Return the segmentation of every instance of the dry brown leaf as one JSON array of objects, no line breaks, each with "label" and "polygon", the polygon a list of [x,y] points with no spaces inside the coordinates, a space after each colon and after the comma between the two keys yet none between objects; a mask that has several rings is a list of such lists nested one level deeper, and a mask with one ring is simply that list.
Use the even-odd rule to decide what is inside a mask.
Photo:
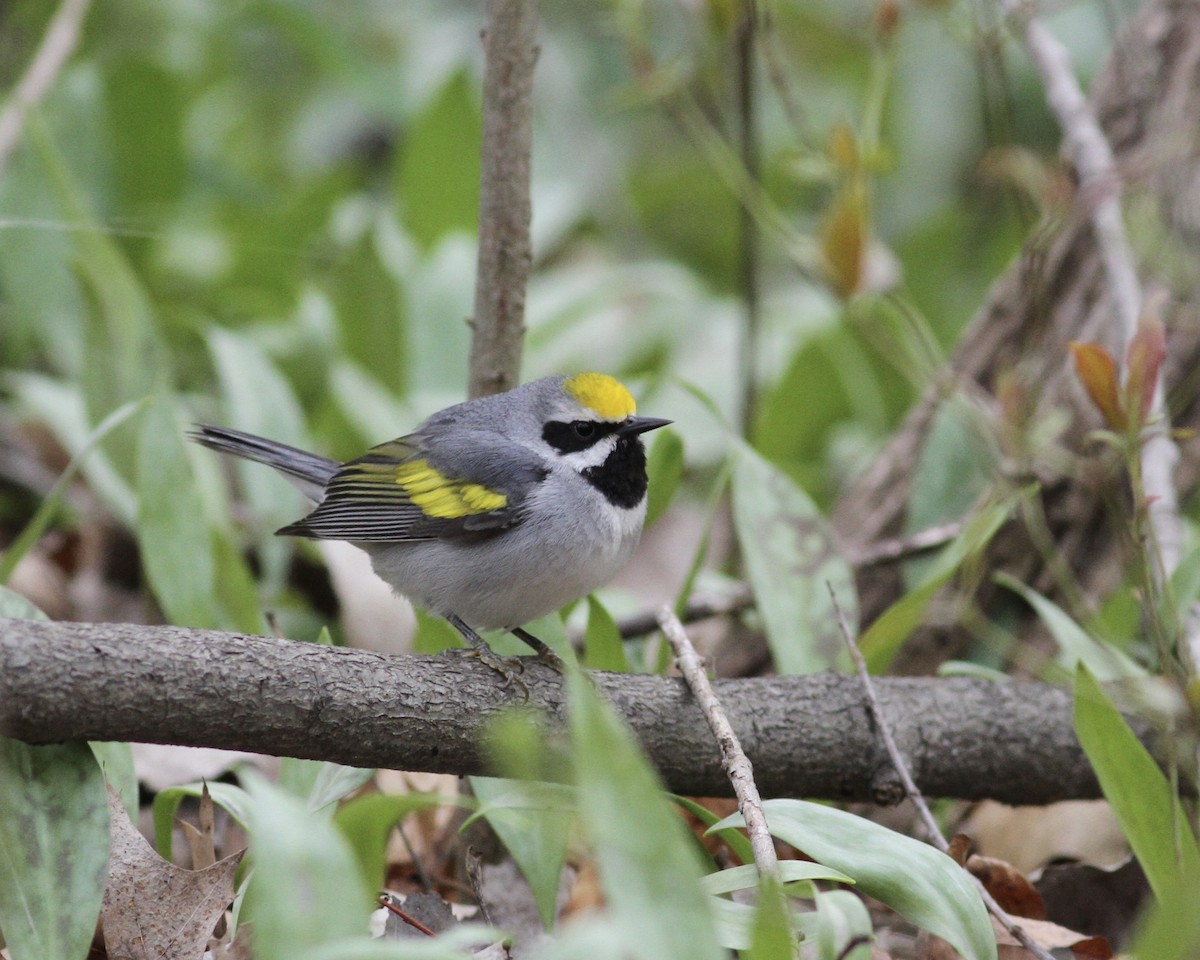
[{"label": "dry brown leaf", "polygon": [[1026,876],[1005,861],[995,858],[972,855],[967,859],[966,867],[984,886],[1006,912],[1017,917],[1045,920],[1046,910],[1042,896]]},{"label": "dry brown leaf", "polygon": [[186,821],[178,821],[189,844],[192,860],[191,865],[193,870],[203,870],[216,863],[214,834],[215,828],[214,804],[205,782],[199,802],[198,827]]},{"label": "dry brown leaf", "polygon": [[[1050,922],[1025,918],[1014,918],[1015,922],[1033,941],[1046,950],[1070,949],[1076,956],[1098,960],[1111,960],[1113,955],[1106,940],[1101,937],[1090,937]],[[996,938],[998,960],[1030,960],[1034,956],[995,919],[991,917],[993,932]],[[936,937],[929,936],[920,955],[926,960],[959,960],[959,954],[945,941]]]},{"label": "dry brown leaf", "polygon": [[170,957],[177,960],[202,957],[213,930],[234,896],[234,875],[244,850],[200,871],[183,869],[160,857],[131,822],[119,796],[109,787],[110,843],[109,871],[103,898],[102,919],[108,960],[142,960],[146,957]]}]

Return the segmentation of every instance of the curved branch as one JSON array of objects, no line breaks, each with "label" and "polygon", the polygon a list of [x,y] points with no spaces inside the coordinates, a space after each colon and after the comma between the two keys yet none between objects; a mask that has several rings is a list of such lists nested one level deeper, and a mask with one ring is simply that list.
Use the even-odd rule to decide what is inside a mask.
[{"label": "curved branch", "polygon": [[[0,734],[38,744],[77,739],[155,742],[215,747],[409,770],[475,774],[486,770],[485,734],[492,714],[522,701],[485,666],[462,657],[396,656],[275,639],[183,628],[0,620]],[[875,682],[878,695],[917,784],[930,796],[997,799],[1015,804],[1098,796],[1098,787],[1074,735],[1069,694],[1044,684],[1018,681],[999,684],[972,678],[935,679],[883,678]],[[904,795],[854,677],[823,673],[815,676],[718,680],[713,684],[753,765],[762,794],[895,802]],[[633,729],[670,790],[693,795],[728,795],[730,787],[700,709],[678,678],[594,673],[598,687]],[[552,726],[564,723],[566,703],[560,676],[532,662],[525,673],[532,705],[545,711]]]}]

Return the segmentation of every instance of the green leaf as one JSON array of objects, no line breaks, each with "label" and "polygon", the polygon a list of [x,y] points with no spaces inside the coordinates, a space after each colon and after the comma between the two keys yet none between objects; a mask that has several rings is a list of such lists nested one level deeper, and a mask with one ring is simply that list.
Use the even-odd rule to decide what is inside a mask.
[{"label": "green leaf", "polygon": [[386,853],[388,838],[393,828],[410,813],[439,806],[457,806],[467,808],[473,805],[469,798],[445,797],[434,794],[415,793],[403,795],[368,793],[349,800],[336,811],[333,820],[349,844],[358,867],[359,875],[368,889],[379,889],[385,881]]},{"label": "green leaf", "polygon": [[317,812],[333,804],[361,788],[373,778],[376,772],[375,768],[360,768],[329,762],[321,762],[318,772],[307,799],[308,809],[313,812]]},{"label": "green leaf", "polygon": [[[10,385],[21,406],[50,427],[63,446],[75,455],[83,449],[93,431],[78,385],[31,373],[12,373],[5,377],[6,384]],[[131,529],[135,526],[137,507],[135,495],[104,450],[94,450],[83,464],[82,471],[90,487],[121,522]]]},{"label": "green leaf", "polygon": [[[906,530],[912,532],[964,517],[979,498],[994,482],[998,465],[995,451],[985,440],[969,403],[961,398],[953,397],[943,403],[935,415],[919,457],[911,489],[906,517]],[[905,578],[911,584],[924,582],[932,560],[915,560],[905,565]]]},{"label": "green leaf", "polygon": [[[701,884],[703,890],[710,895],[717,895],[756,887],[760,880],[758,869],[752,862],[711,873],[704,877]],[[781,883],[794,883],[803,881],[822,880],[848,884],[853,884],[855,880],[846,874],[819,863],[799,860],[784,860],[779,862]]]},{"label": "green leaf", "polygon": [[[861,893],[881,901],[913,923],[945,939],[968,960],[996,960],[996,946],[987,912],[969,875],[950,858],[934,848],[865,819],[831,807],[799,800],[773,799],[763,803],[771,833],[815,860],[854,878]],[[723,820],[718,826],[745,826],[739,813]]]},{"label": "green leaf", "polygon": [[139,791],[131,744],[125,742],[107,741],[105,742],[89,742],[89,746],[100,767],[104,779],[120,796],[124,806],[132,821],[136,822],[138,813]]},{"label": "green leaf", "polygon": [[1079,740],[1096,774],[1105,797],[1110,803],[1157,898],[1164,902],[1185,876],[1200,877],[1200,856],[1189,822],[1163,773],[1083,662],[1077,666],[1075,684],[1075,725]]},{"label": "green leaf", "polygon": [[414,120],[404,139],[404,150],[397,168],[397,192],[403,207],[403,220],[412,236],[428,250],[447,232],[458,230],[474,233],[477,228],[480,166],[481,116],[476,83],[464,69],[456,72]]},{"label": "green leaf", "polygon": [[[742,831],[732,828],[709,831],[722,839],[738,859],[744,864],[752,864],[754,859],[752,846]],[[672,795],[673,801],[701,822],[706,828],[713,828],[721,818],[691,798]]]},{"label": "green leaf", "polygon": [[751,933],[750,946],[741,956],[746,960],[792,960],[796,956],[795,941],[783,892],[778,884],[763,884],[758,893],[758,902]]},{"label": "green leaf", "polygon": [[364,932],[373,901],[348,842],[331,820],[308,811],[303,802],[257,776],[247,776],[247,789],[251,798],[247,825],[251,838],[251,857],[254,868],[241,920],[250,923],[256,960],[293,960],[309,948]]},{"label": "green leaf", "polygon": [[1160,899],[1153,903],[1140,922],[1130,955],[1138,960],[1193,960],[1200,955],[1200,911],[1195,909],[1196,890],[1200,888],[1200,875],[1192,874],[1173,884]]},{"label": "green leaf", "polygon": [[665,511],[676,491],[682,478],[684,462],[684,449],[683,440],[677,432],[668,427],[658,431],[649,451],[647,459],[647,472],[649,480],[647,509],[645,527],[650,527]]},{"label": "green leaf", "polygon": [[836,550],[830,529],[810,498],[781,472],[748,447],[742,445],[735,455],[732,483],[733,519],[751,585],[755,594],[777,668],[781,674],[806,674],[849,663],[826,584],[833,585],[852,631],[856,626],[857,602],[852,571]]},{"label": "green leaf", "polygon": [[16,960],[83,960],[87,955],[100,911],[108,860],[108,804],[102,774],[91,751],[82,743],[35,747],[0,737],[0,924],[7,946]]},{"label": "green leaf", "polygon": [[[76,267],[91,297],[91,312],[84,332],[88,353],[84,366],[82,383],[88,419],[92,422],[133,398],[149,394],[159,371],[165,368],[149,295],[124,251],[98,222],[91,200],[42,122],[34,117],[27,126],[28,137],[37,150],[63,218],[78,228],[72,231]],[[115,441],[118,448],[114,455],[120,465],[132,460],[132,451],[119,436]]]},{"label": "green leaf", "polygon": [[873,674],[884,672],[907,639],[921,622],[926,608],[938,591],[946,584],[965,561],[982,551],[1007,519],[1016,503],[1033,491],[1032,487],[1018,491],[981,509],[966,525],[960,534],[929,563],[924,565],[925,573],[922,581],[883,612],[859,639],[858,644]]},{"label": "green leaf", "polygon": [[515,861],[531,887],[544,928],[548,930],[553,926],[558,889],[570,831],[575,818],[575,790],[564,785],[531,781],[481,777],[470,777],[471,786],[482,806],[466,823],[480,816],[485,817]]},{"label": "green leaf", "polygon": [[1056,661],[1072,673],[1079,663],[1083,663],[1097,680],[1104,681],[1147,676],[1147,671],[1129,658],[1123,652],[1095,639],[1057,605],[1003,571],[996,573],[993,578],[995,582],[1017,593],[1032,607],[1056,641],[1059,649]]},{"label": "green leaf", "polygon": [[629,664],[625,654],[624,643],[616,623],[605,607],[593,594],[587,597],[588,617],[584,645],[584,663],[588,669],[621,672],[629,672]]},{"label": "green leaf", "polygon": [[633,734],[600,698],[583,675],[573,671],[567,678],[570,705],[569,726],[575,761],[581,824],[596,857],[613,924],[625,927],[638,947],[635,956],[656,960],[724,958],[718,947],[706,897],[699,887],[705,869],[690,834],[663,794],[660,781],[637,747]]},{"label": "green leaf", "polygon": [[156,794],[152,806],[152,813],[155,831],[155,847],[165,860],[172,860],[174,818],[181,802],[185,796],[200,797],[206,786],[214,803],[222,808],[243,827],[247,824],[251,802],[249,795],[241,787],[217,781],[205,784],[198,782],[167,788]]},{"label": "green leaf", "polygon": [[49,619],[43,611],[25,597],[6,587],[0,585],[0,618],[43,620]]},{"label": "green leaf", "polygon": [[[305,433],[300,405],[290,385],[259,346],[249,338],[214,326],[207,333],[208,346],[220,381],[226,414],[230,424],[238,429],[296,446],[305,446]],[[279,590],[286,578],[286,566],[292,551],[285,538],[274,537],[274,530],[298,517],[304,500],[276,472],[260,464],[236,458],[235,466],[253,517],[253,527],[260,533],[257,544],[263,579],[273,592]]]},{"label": "green leaf", "polygon": [[20,560],[37,542],[54,516],[71,483],[91,450],[110,433],[142,408],[146,401],[139,401],[126,404],[109,414],[88,436],[69,462],[41,503],[34,515],[0,558],[0,584],[6,583]]},{"label": "green leaf", "polygon": [[[823,958],[837,958],[841,960],[870,960],[873,928],[868,910],[859,897],[847,890],[834,890],[826,892],[818,892],[816,898],[818,927],[815,938],[819,955]],[[865,938],[864,942],[852,949],[846,949],[857,938]]]},{"label": "green leaf", "polygon": [[171,623],[184,626],[213,627],[220,626],[214,593],[215,573],[212,538],[184,448],[182,425],[172,397],[163,393],[154,399],[142,419],[137,447],[138,540],[143,568],[155,596]]},{"label": "green leaf", "polygon": [[[715,925],[718,944],[727,949],[742,951],[750,948],[754,939],[758,910],[751,904],[731,901],[723,898],[710,898],[709,903],[710,911]],[[815,937],[818,927],[816,911],[803,911],[791,910],[787,915],[793,935],[807,939]]]}]

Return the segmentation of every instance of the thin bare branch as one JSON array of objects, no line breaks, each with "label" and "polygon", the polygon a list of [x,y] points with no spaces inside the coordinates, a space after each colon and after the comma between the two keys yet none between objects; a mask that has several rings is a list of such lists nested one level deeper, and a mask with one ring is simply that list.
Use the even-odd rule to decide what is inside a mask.
[{"label": "thin bare branch", "polygon": [[[944,852],[948,852],[949,846],[923,796],[914,781],[904,757],[897,746],[875,691],[866,662],[850,630],[832,585],[827,583],[841,632],[854,661],[872,717],[886,748],[890,760],[898,775],[908,797],[916,809],[934,845]],[[1054,960],[1053,956],[1020,927],[992,896],[979,879],[972,876],[984,905],[995,918],[1023,947],[1040,960]]]},{"label": "thin bare branch", "polygon": [[523,343],[525,295],[532,259],[530,235],[531,210],[530,191],[531,172],[533,75],[538,52],[536,44],[537,0],[485,0],[486,24],[484,43],[486,59],[483,89],[483,130],[481,164],[479,238],[473,330],[469,364],[469,396],[476,397],[508,390],[518,384]]},{"label": "thin bare branch", "polygon": [[[1093,230],[1108,281],[1123,344],[1127,347],[1135,335],[1145,300],[1124,225],[1121,203],[1121,181],[1110,145],[1074,74],[1068,51],[1034,13],[1028,0],[1002,0],[1004,9],[1020,27],[1024,42],[1046,89],[1047,100],[1064,133],[1068,150],[1081,180],[1080,194],[1089,206]],[[1148,517],[1158,561],[1152,564],[1159,587],[1175,571],[1182,556],[1183,535],[1173,474],[1181,453],[1171,437],[1161,377],[1155,389],[1151,415],[1158,425],[1140,449],[1141,467]],[[1191,672],[1200,670],[1200,636],[1194,630],[1186,645]]]},{"label": "thin bare branch", "polygon": [[723,766],[735,791],[740,811],[745,822],[759,876],[764,880],[779,881],[779,867],[773,841],[768,828],[759,792],[754,780],[753,767],[709,681],[700,658],[679,619],[669,607],[663,607],[658,616],[663,632],[671,646],[682,676],[701,708],[720,749]]},{"label": "thin bare branch", "polygon": [[48,26],[41,43],[32,60],[18,82],[0,114],[0,177],[21,135],[28,112],[46,97],[78,43],[81,27],[91,0],[63,0]]}]

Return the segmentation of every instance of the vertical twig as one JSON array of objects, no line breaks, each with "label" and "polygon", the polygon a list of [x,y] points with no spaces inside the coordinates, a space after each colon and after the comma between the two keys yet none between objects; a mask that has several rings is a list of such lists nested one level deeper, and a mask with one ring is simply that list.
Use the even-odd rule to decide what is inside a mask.
[{"label": "vertical twig", "polygon": [[753,769],[708,679],[700,659],[681,622],[669,607],[663,607],[658,616],[658,621],[675,655],[681,674],[701,708],[720,749],[723,767],[735,791],[751,844],[758,873],[762,880],[778,882],[780,875],[777,857],[762,808],[760,795],[753,778]]},{"label": "vertical twig", "polygon": [[[756,394],[756,357],[760,320],[759,267],[759,241],[758,226],[755,216],[746,204],[739,204],[739,247],[738,280],[742,301],[744,326],[740,357],[741,401],[740,421],[742,435],[747,437],[752,420]],[[754,0],[747,0],[742,7],[742,12],[736,28],[736,91],[740,158],[748,181],[759,182],[759,152],[756,127],[755,98],[756,49],[758,14]]]},{"label": "vertical twig", "polygon": [[[933,843],[943,852],[948,852],[949,846],[923,796],[917,787],[887,723],[868,671],[867,665],[850,630],[832,585],[826,582],[840,630],[854,660],[870,713],[883,740],[891,762],[910,800],[916,809]],[[982,901],[989,912],[1023,947],[1040,960],[1054,960],[1053,956],[1033,939],[998,903],[978,878],[969,873],[975,883]]]},{"label": "vertical twig", "polygon": [[[1003,9],[1019,24],[1025,44],[1046,89],[1047,102],[1063,130],[1067,148],[1080,177],[1082,194],[1088,204],[1096,241],[1110,289],[1123,344],[1126,348],[1136,333],[1144,299],[1124,225],[1121,206],[1121,183],[1111,148],[1074,75],[1068,51],[1034,14],[1027,0],[1002,0]],[[1154,393],[1151,417],[1158,425],[1140,449],[1140,466],[1152,542],[1150,563],[1159,590],[1181,560],[1183,533],[1173,475],[1180,453],[1171,437],[1161,376]],[[1183,645],[1192,673],[1200,671],[1200,631],[1190,629]]]},{"label": "vertical twig", "polygon": [[28,111],[40,103],[52,88],[63,67],[77,46],[82,23],[91,0],[64,0],[50,21],[41,43],[32,60],[19,80],[0,114],[0,177],[22,133]]},{"label": "vertical twig", "polygon": [[524,331],[525,292],[532,261],[530,238],[531,204],[530,200],[533,74],[538,52],[536,44],[537,0],[485,0],[486,25],[484,35],[485,59],[478,254],[473,329],[469,366],[469,397],[477,397],[510,389],[518,384]]}]

